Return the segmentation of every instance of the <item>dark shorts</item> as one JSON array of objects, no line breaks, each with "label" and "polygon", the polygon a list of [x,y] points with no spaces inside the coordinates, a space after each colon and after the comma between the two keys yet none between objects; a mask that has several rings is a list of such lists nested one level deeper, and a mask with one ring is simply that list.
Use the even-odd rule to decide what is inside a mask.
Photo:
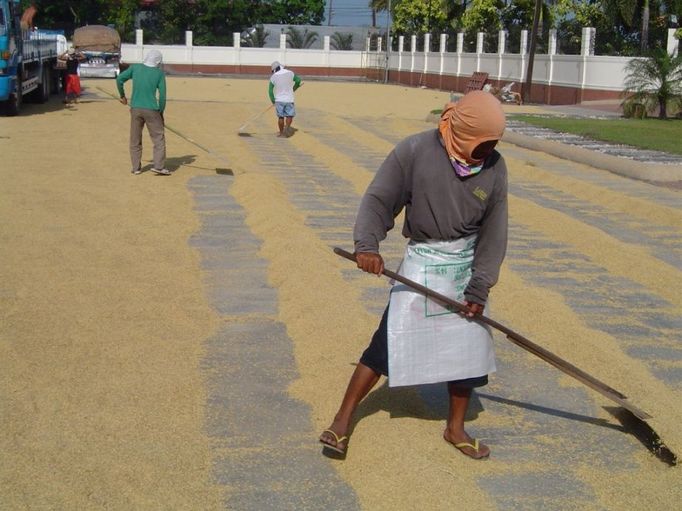
[{"label": "dark shorts", "polygon": [[[368,367],[378,374],[388,376],[388,360],[387,337],[387,328],[388,306],[383,314],[379,325],[369,345],[363,353],[359,362]],[[477,377],[452,381],[457,387],[468,388],[482,387],[488,384],[488,375],[484,375]]]}]

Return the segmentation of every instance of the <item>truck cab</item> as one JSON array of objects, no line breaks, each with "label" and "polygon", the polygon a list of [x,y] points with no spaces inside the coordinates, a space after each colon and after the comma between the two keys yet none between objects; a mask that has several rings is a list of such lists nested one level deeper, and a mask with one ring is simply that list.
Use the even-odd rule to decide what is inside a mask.
[{"label": "truck cab", "polygon": [[24,98],[35,102],[44,103],[49,99],[49,95],[58,91],[59,83],[58,74],[55,70],[58,53],[58,41],[63,35],[35,30],[31,27],[22,28],[20,21],[20,7],[19,0],[0,0],[0,110],[7,115],[17,115],[21,108]]}]

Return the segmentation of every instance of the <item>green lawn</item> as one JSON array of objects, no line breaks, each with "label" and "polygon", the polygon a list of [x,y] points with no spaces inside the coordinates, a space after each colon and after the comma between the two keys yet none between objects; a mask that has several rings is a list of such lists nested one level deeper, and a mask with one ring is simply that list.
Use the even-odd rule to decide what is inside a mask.
[{"label": "green lawn", "polygon": [[548,128],[563,132],[576,134],[598,140],[624,144],[642,148],[662,151],[670,153],[682,154],[682,120],[678,119],[659,120],[653,119],[583,119],[526,115],[513,115],[508,117],[534,125]]}]

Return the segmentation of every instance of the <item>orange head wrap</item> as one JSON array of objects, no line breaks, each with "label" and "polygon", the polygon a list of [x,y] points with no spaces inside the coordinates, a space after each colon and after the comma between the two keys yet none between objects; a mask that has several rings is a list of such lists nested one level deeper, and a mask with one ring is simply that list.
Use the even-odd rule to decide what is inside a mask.
[{"label": "orange head wrap", "polygon": [[489,93],[482,91],[473,91],[468,93],[455,103],[448,103],[442,113],[439,125],[439,131],[444,141],[447,152],[451,160],[457,160],[467,165],[478,163],[472,156],[472,152],[483,142],[501,139],[505,128],[505,115],[499,100]]}]

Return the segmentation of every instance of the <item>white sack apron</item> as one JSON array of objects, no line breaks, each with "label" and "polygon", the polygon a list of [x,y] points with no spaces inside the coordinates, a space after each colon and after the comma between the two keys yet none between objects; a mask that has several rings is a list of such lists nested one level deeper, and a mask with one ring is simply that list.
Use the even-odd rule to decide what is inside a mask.
[{"label": "white sack apron", "polygon": [[[488,327],[449,311],[437,302],[426,297],[403,284],[395,283],[391,290],[387,329],[389,368],[389,386],[416,385],[471,378],[486,375],[496,370],[494,356],[492,337]],[[465,299],[463,293],[470,279],[476,235],[452,241],[409,242],[398,273],[435,291],[461,302]]]}]

